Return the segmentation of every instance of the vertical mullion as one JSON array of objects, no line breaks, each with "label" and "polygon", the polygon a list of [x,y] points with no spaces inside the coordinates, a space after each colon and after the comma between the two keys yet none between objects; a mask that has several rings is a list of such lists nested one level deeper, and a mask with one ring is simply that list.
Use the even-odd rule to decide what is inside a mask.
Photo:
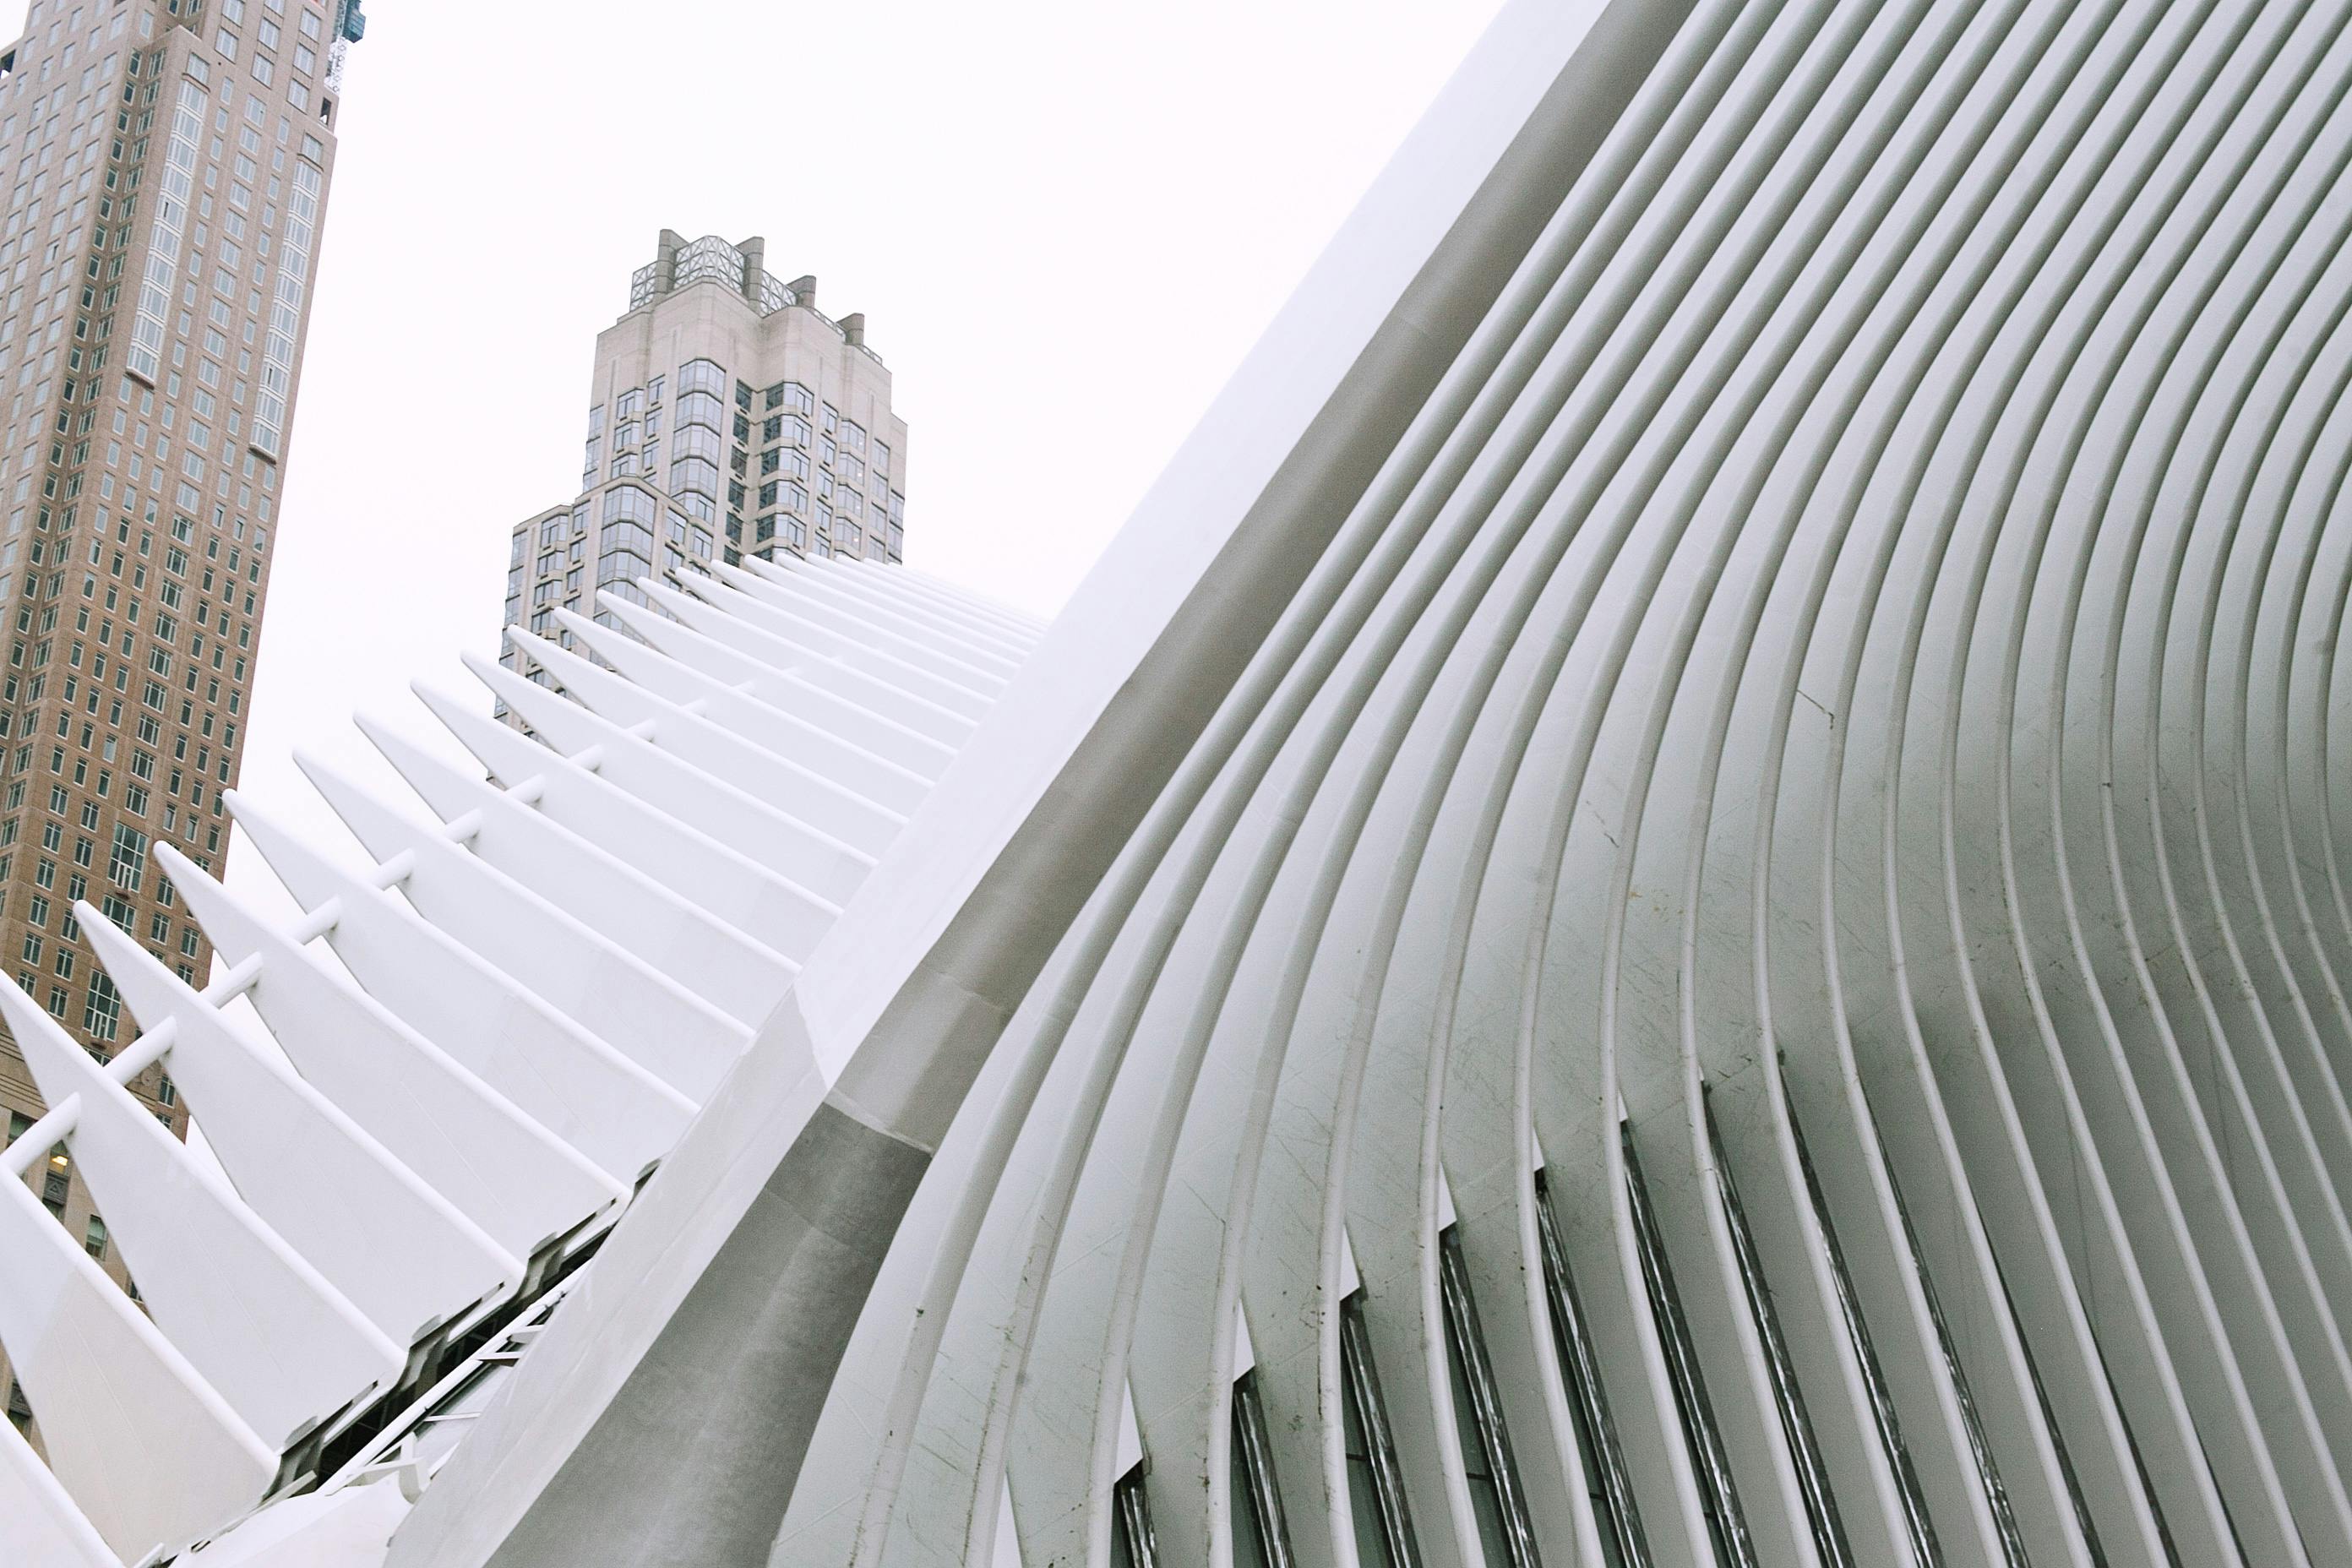
[{"label": "vertical mullion", "polygon": [[[1240,1488],[1235,1502],[1235,1534],[1253,1533],[1258,1551],[1258,1561],[1267,1568],[1293,1568],[1294,1561],[1275,1471],[1262,1395],[1254,1369],[1236,1381],[1234,1392],[1232,1440]],[[1248,1518],[1245,1526],[1240,1517],[1245,1507]]]},{"label": "vertical mullion", "polygon": [[1395,1451],[1364,1318],[1365,1298],[1360,1289],[1342,1301],[1340,1323],[1342,1363],[1350,1405],[1363,1437],[1381,1533],[1391,1568],[1421,1568],[1405,1492],[1401,1465]]},{"label": "vertical mullion", "polygon": [[1494,1489],[1505,1551],[1511,1568],[1540,1568],[1540,1561],[1525,1498],[1513,1460],[1499,1394],[1479,1322],[1456,1226],[1448,1226],[1440,1236],[1440,1281],[1449,1350],[1456,1360],[1471,1406],[1468,1414]]},{"label": "vertical mullion", "polygon": [[1679,1302],[1672,1269],[1646,1190],[1630,1123],[1619,1122],[1627,1189],[1647,1294],[1699,1486],[1706,1521],[1719,1563],[1733,1568],[1758,1568],[1758,1562],[1738,1499],[1728,1458],[1714,1422],[1702,1373]]},{"label": "vertical mullion", "polygon": [[1875,1351],[1801,1128],[1791,1103],[1789,1110],[1790,1130],[1811,1211],[1823,1237],[1824,1247],[1845,1329],[1862,1372],[1876,1431],[1897,1483],[1916,1561],[1925,1568],[1940,1568],[1943,1560],[1912,1457],[1903,1437],[1893,1396]]},{"label": "vertical mullion", "polygon": [[1816,1548],[1825,1564],[1853,1568],[1853,1556],[1841,1522],[1827,1468],[1781,1330],[1775,1303],[1724,1151],[1711,1102],[1702,1095],[1702,1110],[1716,1172],[1717,1194],[1729,1231],[1748,1306],[1763,1349],[1782,1432],[1790,1448]]},{"label": "vertical mullion", "polygon": [[1536,1173],[1538,1230],[1553,1330],[1562,1373],[1568,1382],[1589,1489],[1602,1523],[1604,1553],[1614,1552],[1609,1568],[1650,1568],[1651,1562],[1602,1383],[1553,1209],[1544,1171]]}]

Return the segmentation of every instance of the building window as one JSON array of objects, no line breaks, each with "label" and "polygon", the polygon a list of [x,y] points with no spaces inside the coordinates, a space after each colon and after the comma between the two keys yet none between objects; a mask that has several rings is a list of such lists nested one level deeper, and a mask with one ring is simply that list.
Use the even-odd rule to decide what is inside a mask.
[{"label": "building window", "polygon": [[1545,1172],[1539,1169],[1535,1176],[1538,1238],[1554,1340],[1577,1431],[1588,1492],[1601,1530],[1605,1568],[1627,1568],[1650,1562],[1606,1393],[1549,1192]]},{"label": "building window", "polygon": [[[64,1142],[54,1145],[43,1173],[43,1204],[61,1219],[69,1194],[70,1156]],[[52,995],[62,996],[61,989]]]},{"label": "building window", "polygon": [[91,1258],[102,1262],[108,1254],[108,1234],[106,1226],[100,1216],[93,1215],[88,1220],[85,1234],[85,1249]]},{"label": "building window", "polygon": [[92,1039],[112,1039],[122,1022],[122,997],[115,994],[115,982],[107,979],[104,969],[89,970],[89,1000],[82,1008],[82,1031]]},{"label": "building window", "polygon": [[1717,1173],[1717,1194],[1743,1281],[1743,1289],[1764,1355],[1783,1436],[1787,1442],[1819,1557],[1824,1564],[1849,1564],[1853,1562],[1830,1485],[1828,1471],[1781,1330],[1760,1256],[1750,1232],[1711,1108],[1703,1089],[1702,1106]]},{"label": "building window", "polygon": [[635,486],[622,486],[606,492],[602,520],[608,524],[617,520],[624,520],[649,525],[656,514],[657,509],[650,493]]},{"label": "building window", "polygon": [[669,488],[674,493],[699,495],[713,502],[719,492],[719,470],[715,463],[704,458],[693,458],[674,461],[669,468]]},{"label": "building window", "polygon": [[711,392],[690,390],[682,394],[677,403],[673,435],[681,435],[688,426],[706,428],[715,435],[727,428],[725,408],[720,399]]},{"label": "building window", "polygon": [[1715,1422],[1696,1351],[1681,1308],[1671,1265],[1649,1196],[1630,1122],[1619,1123],[1628,1194],[1645,1289],[1673,1397],[1684,1431],[1706,1526],[1718,1561],[1743,1564],[1757,1560],[1737,1493],[1727,1453]]},{"label": "building window", "polygon": [[106,861],[106,879],[120,888],[135,894],[142,881],[146,881],[146,835],[126,823],[115,823],[115,847]]},{"label": "building window", "polygon": [[1288,1568],[1293,1560],[1281,1499],[1273,1467],[1269,1429],[1255,1369],[1237,1378],[1234,1388],[1231,1447],[1231,1488],[1235,1568]]},{"label": "building window", "polygon": [[1448,1226],[1440,1235],[1440,1284],[1452,1392],[1465,1474],[1489,1568],[1538,1568],[1538,1561],[1532,1522],[1512,1457],[1501,1401],[1475,1303],[1457,1226]]},{"label": "building window", "polygon": [[[1811,1208],[1821,1231],[1845,1329],[1867,1391],[1877,1435],[1900,1493],[1915,1558],[1925,1565],[1941,1561],[1921,1485],[1897,1419],[1893,1396],[1866,1324],[1808,1147],[1792,1103],[1790,1108],[1790,1128]],[[2078,1517],[2088,1526],[2087,1509],[2077,1508]]]},{"label": "building window", "polygon": [[1366,1568],[1412,1568],[1420,1562],[1407,1503],[1400,1461],[1395,1451],[1370,1346],[1364,1292],[1360,1287],[1340,1303],[1340,1349],[1343,1383],[1343,1431],[1348,1484],[1360,1563]]},{"label": "building window", "polygon": [[1115,1513],[1111,1558],[1114,1568],[1157,1568],[1159,1560],[1145,1485],[1146,1465],[1139,1463],[1116,1482],[1113,1497]]},{"label": "building window", "polygon": [[[1971,1455],[1977,1464],[1979,1486],[1992,1514],[2010,1568],[2021,1568],[2026,1560],[2022,1538],[2006,1487],[2000,1475],[1958,1345],[1951,1333],[1911,1219],[1899,1181],[1891,1166],[1884,1169],[1929,1321],[1934,1326],[1944,1362],[1952,1376],[1954,1393]],[[2042,1408],[2063,1477],[2075,1503],[2078,1521],[2090,1517],[2063,1437],[2043,1397]],[[2161,1503],[2143,1468],[2139,1472],[2143,1492],[2160,1537],[2168,1537]],[[2028,1373],[2040,1395],[2042,1388],[2021,1321],[2014,1323]],[[2138,1449],[2121,1410],[2127,1447],[2137,1459]],[[1995,1276],[2007,1300],[2007,1287],[1995,1257]]]},{"label": "building window", "polygon": [[672,449],[672,463],[688,458],[706,458],[714,464],[722,457],[723,444],[717,432],[698,425],[684,425],[678,429]]}]

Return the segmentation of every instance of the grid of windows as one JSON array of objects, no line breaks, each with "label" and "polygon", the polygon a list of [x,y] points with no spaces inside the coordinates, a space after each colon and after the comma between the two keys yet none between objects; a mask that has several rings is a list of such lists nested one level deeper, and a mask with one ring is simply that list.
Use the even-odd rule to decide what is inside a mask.
[{"label": "grid of windows", "polygon": [[[742,351],[740,337],[729,337],[725,355],[686,351],[674,363],[646,365],[643,333],[634,326],[599,345],[596,395],[589,410],[574,527],[567,535],[560,510],[518,524],[510,544],[503,620],[570,647],[573,632],[558,616],[563,610],[607,625],[625,625],[599,601],[648,602],[637,580],[756,557],[846,554],[893,562],[903,558],[903,426],[891,416],[879,361],[821,316],[838,342],[815,349],[786,346],[791,373],[764,385],[739,375],[729,360]],[[738,247],[700,241],[671,257],[677,277],[663,286],[656,268],[641,271],[633,286],[633,313],[694,282],[720,278]],[[520,648],[501,654],[508,667],[542,682],[547,678]],[[576,516],[614,505],[585,544]],[[609,531],[601,524],[616,517],[644,524],[652,537]],[[799,299],[759,308],[761,322]],[[689,323],[682,334],[692,344],[698,327]]]},{"label": "grid of windows", "polygon": [[193,80],[182,80],[177,90],[140,298],[127,363],[131,371],[152,381],[159,371],[173,290],[178,272],[183,237],[208,94]]},{"label": "grid of windows", "polygon": [[[244,0],[222,0],[205,16],[187,5],[174,27],[154,5],[39,6],[0,86],[0,157],[16,179],[0,234],[0,384],[10,388],[0,448],[17,458],[0,504],[0,635],[10,657],[0,671],[0,950],[17,954],[16,983],[100,1055],[131,1026],[106,974],[90,960],[73,907],[86,900],[189,983],[198,983],[209,952],[148,861],[159,840],[216,867],[228,828],[221,792],[236,779],[240,722],[266,584],[278,483],[320,214],[328,191],[333,105],[312,100],[316,50],[294,39],[258,75],[248,68],[277,45],[246,17]],[[101,1264],[120,1277],[119,1258],[61,1149],[38,1173],[36,1191]],[[156,1073],[132,1085],[167,1125],[176,1125],[175,1093]]]},{"label": "grid of windows", "polygon": [[[282,430],[290,393],[295,345],[303,314],[308,268],[323,183],[320,169],[307,156],[295,163],[284,232],[280,238],[278,296],[270,310],[253,437],[255,447],[274,459],[280,450]],[[305,137],[306,150],[319,146],[314,138]]]}]

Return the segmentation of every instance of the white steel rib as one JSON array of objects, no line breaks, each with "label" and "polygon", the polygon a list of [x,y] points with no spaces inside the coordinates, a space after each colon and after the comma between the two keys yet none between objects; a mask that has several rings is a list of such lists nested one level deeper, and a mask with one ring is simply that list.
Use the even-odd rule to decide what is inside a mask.
[{"label": "white steel rib", "polygon": [[[87,903],[75,912],[144,1032],[110,1062],[92,1061],[32,999],[8,986],[0,1004],[54,1110],[7,1152],[13,1167],[62,1143],[90,1184],[142,1292],[135,1303],[105,1278],[26,1194],[0,1306],[0,1335],[37,1415],[50,1468],[9,1432],[9,1531],[21,1498],[27,1564],[100,1542],[126,1564],[188,1545],[277,1492],[306,1493],[453,1368],[471,1369],[476,1340],[593,1251],[641,1179],[658,1166],[787,989],[809,952],[953,752],[933,742],[932,777],[866,750],[871,717],[839,724],[823,701],[780,710],[761,691],[789,692],[796,669],[771,665],[724,684],[610,627],[579,622],[575,645],[614,656],[625,678],[545,643],[532,648],[565,682],[563,699],[527,682],[538,738],[432,703],[491,773],[485,783],[379,723],[362,727],[429,809],[423,817],[315,759],[302,766],[377,869],[356,875],[240,798],[231,810],[309,918],[280,931],[165,845],[157,860],[218,948],[225,973],[199,994]],[[863,606],[908,605],[897,639],[970,640],[905,574],[832,563],[803,569]],[[121,1086],[160,1061],[203,1124],[216,1166],[172,1140]],[[855,833],[861,851],[807,829],[761,840],[760,826],[798,820],[780,802]]]}]

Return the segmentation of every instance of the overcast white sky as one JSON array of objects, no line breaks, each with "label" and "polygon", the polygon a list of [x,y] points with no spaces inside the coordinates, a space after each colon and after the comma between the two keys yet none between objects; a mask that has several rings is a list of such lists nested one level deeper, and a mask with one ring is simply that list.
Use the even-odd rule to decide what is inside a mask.
[{"label": "overcast white sky", "polygon": [[[436,731],[405,691],[412,677],[478,696],[456,651],[496,649],[509,525],[574,493],[593,338],[625,307],[629,272],[652,258],[658,230],[766,237],[772,270],[815,273],[828,314],[863,310],[910,429],[906,538],[909,563],[1045,615],[1055,610],[1496,8],[1498,0],[674,0],[667,1],[367,0],[368,37],[352,49],[243,773],[246,792],[307,822],[321,818],[289,755],[298,744],[352,763],[373,756],[346,721],[357,708],[420,735]],[[257,857],[239,844],[232,879],[254,887]],[[16,35],[24,0],[0,0],[0,37]]]}]

